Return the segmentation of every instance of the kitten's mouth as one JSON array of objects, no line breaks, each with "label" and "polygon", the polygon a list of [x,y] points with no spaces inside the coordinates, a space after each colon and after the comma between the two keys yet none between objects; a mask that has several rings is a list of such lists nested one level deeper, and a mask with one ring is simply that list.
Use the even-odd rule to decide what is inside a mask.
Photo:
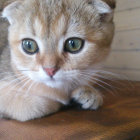
[{"label": "kitten's mouth", "polygon": [[52,77],[53,78],[49,78],[48,82],[56,82],[56,79]]},{"label": "kitten's mouth", "polygon": [[54,77],[49,77],[43,80],[43,82],[47,84],[48,83],[54,84],[58,82],[59,80]]},{"label": "kitten's mouth", "polygon": [[52,77],[48,78],[42,81],[45,82],[47,83],[48,82],[56,82],[56,79]]},{"label": "kitten's mouth", "polygon": [[60,81],[55,79],[56,78],[50,78],[43,81],[43,83],[47,86],[51,87],[52,88],[58,88],[62,87],[63,82]]}]

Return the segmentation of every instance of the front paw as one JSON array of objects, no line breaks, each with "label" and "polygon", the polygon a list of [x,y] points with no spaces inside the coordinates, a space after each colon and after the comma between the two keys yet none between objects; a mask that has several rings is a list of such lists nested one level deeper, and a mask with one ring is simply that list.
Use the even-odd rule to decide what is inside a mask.
[{"label": "front paw", "polygon": [[90,88],[81,87],[83,88],[79,88],[74,91],[73,92],[72,94],[72,98],[75,102],[80,104],[83,109],[88,109],[95,110],[99,108],[103,103],[103,98],[100,93],[96,90],[94,90]]}]

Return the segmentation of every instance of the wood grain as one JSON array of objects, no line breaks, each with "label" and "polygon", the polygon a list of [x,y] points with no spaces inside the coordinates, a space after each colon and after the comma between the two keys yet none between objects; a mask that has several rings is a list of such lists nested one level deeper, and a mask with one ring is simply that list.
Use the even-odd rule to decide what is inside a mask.
[{"label": "wood grain", "polygon": [[117,2],[117,7],[116,12],[120,11],[124,11],[130,9],[140,8],[140,1],[138,0],[116,0]]},{"label": "wood grain", "polygon": [[140,50],[140,37],[139,39],[140,35],[140,29],[138,30],[132,30],[120,32],[116,32],[115,35],[114,40],[112,45],[113,51],[118,51],[116,50],[121,51],[136,51]]},{"label": "wood grain", "polygon": [[114,18],[116,25],[116,31],[122,31],[129,30],[140,29],[140,8],[137,9],[129,10],[128,10],[121,12],[117,12],[115,15],[115,20]]},{"label": "wood grain", "polygon": [[140,56],[140,51],[136,52],[138,51],[131,52],[127,51],[129,52],[125,52],[121,51],[123,52],[113,52],[111,53],[109,58],[106,63],[107,64],[112,66],[113,67],[119,66],[122,67],[126,68],[124,67],[129,67],[135,69],[133,68],[138,69],[140,69],[140,59],[138,59]]}]

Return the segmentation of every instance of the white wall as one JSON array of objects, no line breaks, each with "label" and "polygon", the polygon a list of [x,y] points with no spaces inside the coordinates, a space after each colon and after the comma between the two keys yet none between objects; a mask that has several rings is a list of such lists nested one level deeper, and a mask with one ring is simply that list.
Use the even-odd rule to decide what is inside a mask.
[{"label": "white wall", "polygon": [[140,0],[116,0],[117,2],[117,8],[115,13],[115,17],[116,31],[114,40],[112,46],[112,51],[105,65],[106,68],[110,71],[114,71],[115,73],[119,73],[123,75],[125,75],[131,80],[136,80],[140,81]]}]

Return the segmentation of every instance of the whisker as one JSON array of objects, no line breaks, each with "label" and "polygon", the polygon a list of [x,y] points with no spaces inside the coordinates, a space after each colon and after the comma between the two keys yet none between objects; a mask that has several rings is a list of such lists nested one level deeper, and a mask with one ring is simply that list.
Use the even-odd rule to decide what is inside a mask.
[{"label": "whisker", "polygon": [[124,75],[118,74],[108,71],[103,70],[99,70],[98,73],[106,74],[109,75],[113,76],[118,79],[122,79],[123,76],[125,80],[126,77]]},{"label": "whisker", "polygon": [[[12,84],[13,84],[19,80],[20,79],[13,79],[10,83],[6,82],[8,83],[5,83],[3,87],[0,87],[0,90],[4,88],[8,87]],[[26,76],[23,76],[19,78],[24,78]]]},{"label": "whisker", "polygon": [[113,91],[109,89],[95,81],[91,79],[91,80],[88,81],[98,85],[100,87],[109,92],[113,95],[115,94],[112,92]]},{"label": "whisker", "polygon": [[[92,75],[90,71],[90,74],[87,70],[85,73],[86,74],[87,73],[91,75],[92,76],[96,76],[103,79],[110,80],[111,81],[119,84],[121,82],[117,81],[119,80],[117,76],[115,79],[111,77],[103,75],[100,75],[103,74],[104,74],[104,70],[99,70],[95,72],[98,72],[93,74],[92,72]],[[122,75],[116,74],[115,74],[111,72],[111,76],[112,74],[121,76]],[[105,71],[105,74],[108,73],[109,75],[110,72]],[[99,72],[102,71],[101,73]],[[121,78],[120,80],[122,80]],[[121,85],[122,85],[122,84],[121,83]],[[131,84],[131,86],[132,86],[132,85]],[[100,73],[100,74],[99,74],[99,73]]]},{"label": "whisker", "polygon": [[4,73],[14,74],[14,72],[6,71],[8,72],[0,72],[0,74],[6,74]]},{"label": "whisker", "polygon": [[[7,80],[9,80],[13,78],[17,78],[18,79],[16,76],[17,75],[12,75],[12,76],[7,77],[0,80],[0,82]],[[21,74],[17,74],[18,77],[19,76],[24,76]]]},{"label": "whisker", "polygon": [[39,72],[36,70],[20,70],[18,71],[23,71],[34,72]]},{"label": "whisker", "polygon": [[28,89],[25,94],[28,95],[28,94],[33,86],[36,82],[35,81],[31,83]]},{"label": "whisker", "polygon": [[[85,73],[81,72],[85,75],[91,76],[89,78],[91,77],[91,79],[95,80],[104,84],[112,88],[118,88],[116,87],[115,87],[101,80],[94,77],[94,76],[98,76],[95,74]],[[102,78],[101,75],[100,77]]]},{"label": "whisker", "polygon": [[[18,86],[24,82],[27,78],[25,76],[22,80],[10,88],[8,94],[12,92],[14,90],[15,92],[14,88],[18,87]],[[16,93],[17,93],[17,89],[16,88]]]},{"label": "whisker", "polygon": [[83,79],[89,82],[91,82],[98,85],[100,87],[101,87],[106,90],[110,92],[114,95],[111,90],[110,90],[102,85],[95,81],[95,79],[92,79],[92,77],[79,73],[82,77]]},{"label": "whisker", "polygon": [[[128,82],[128,85],[129,83],[131,87],[134,88],[134,85],[133,85],[131,80],[125,75],[119,74],[113,72],[102,70],[101,69],[99,73],[102,72],[100,73],[109,75],[114,76],[116,80],[122,80],[120,81],[124,80]],[[122,83],[124,85],[124,82],[123,82],[122,81],[120,85],[122,86]],[[120,82],[114,81],[115,82],[120,83]]]},{"label": "whisker", "polygon": [[24,84],[18,91],[20,91],[32,80],[29,79],[24,80],[26,81]]}]

